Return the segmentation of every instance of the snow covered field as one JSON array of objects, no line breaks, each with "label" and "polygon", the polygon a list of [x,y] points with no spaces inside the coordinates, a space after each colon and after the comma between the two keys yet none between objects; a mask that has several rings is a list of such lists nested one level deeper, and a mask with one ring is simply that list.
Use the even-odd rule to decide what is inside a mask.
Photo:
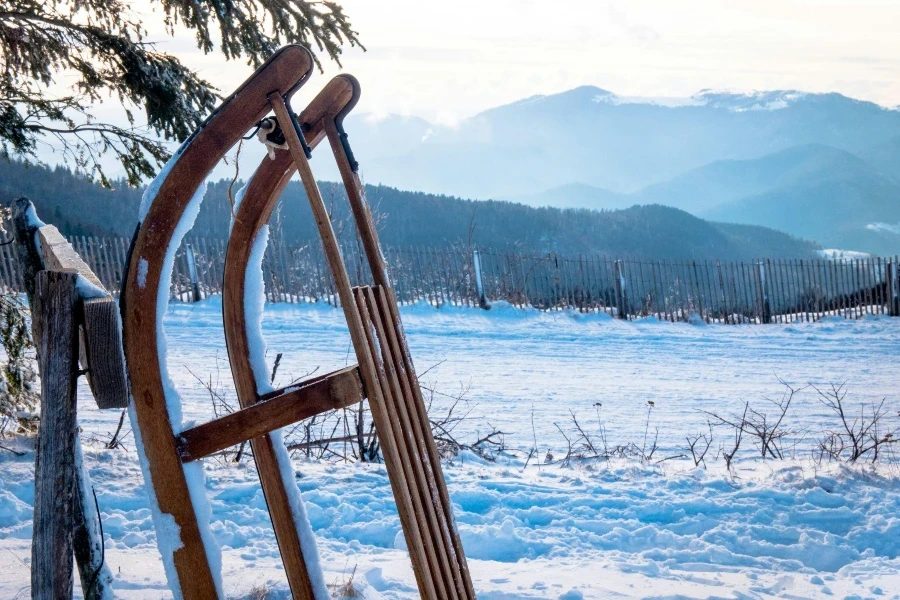
[{"label": "snow covered field", "polygon": [[[846,381],[852,406],[887,398],[893,427],[898,419],[897,371],[900,366],[900,319],[832,320],[814,324],[755,326],[709,326],[647,322],[621,323],[600,315],[522,311],[497,305],[492,311],[418,306],[401,309],[414,359],[426,386],[435,391],[433,412],[440,414],[465,390],[460,408],[471,413],[457,431],[461,441],[471,441],[495,427],[505,432],[508,447],[526,449],[537,443],[539,460],[510,455],[491,465],[468,453],[444,469],[480,599],[582,598],[900,598],[900,467],[888,463],[873,469],[813,463],[810,452],[824,429],[838,425],[809,388],[795,398],[786,420],[792,433],[786,461],[760,461],[749,443],[734,477],[726,475],[722,459],[710,460],[706,471],[683,459],[654,461],[686,452],[685,436],[706,428],[703,410],[738,413],[746,401],[761,408],[783,392],[777,376],[796,386]],[[382,466],[307,462],[295,459],[297,478],[318,539],[328,584],[341,585],[351,578],[367,599],[417,597],[386,475]],[[125,439],[128,450],[104,451],[90,439],[105,440],[118,422],[118,411],[99,412],[84,393],[79,406],[89,464],[103,518],[107,559],[116,578],[117,598],[171,598],[167,589],[132,438]],[[233,467],[207,460],[207,486],[213,507],[213,531],[223,547],[225,590],[234,598],[248,598],[253,587],[270,587],[275,598],[287,592],[252,463]],[[185,418],[203,421],[213,417],[209,394],[193,376],[210,377],[226,392],[230,383],[217,298],[196,305],[172,305],[166,317],[170,371],[185,399]],[[317,369],[320,374],[354,361],[341,312],[326,306],[268,306],[264,326],[270,353],[284,352],[278,385]],[[0,453],[0,598],[28,597],[33,457]],[[659,428],[659,448],[651,465],[625,460],[575,466],[537,465],[549,451],[557,457],[567,448],[561,431],[572,434],[571,410],[592,435],[603,422],[609,445],[638,443]]]}]

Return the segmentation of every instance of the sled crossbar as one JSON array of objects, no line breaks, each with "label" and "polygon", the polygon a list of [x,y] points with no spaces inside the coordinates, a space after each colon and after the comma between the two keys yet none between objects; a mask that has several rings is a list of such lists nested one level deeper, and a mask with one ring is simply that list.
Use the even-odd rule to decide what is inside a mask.
[{"label": "sled crossbar", "polygon": [[358,403],[365,398],[356,365],[263,395],[257,403],[214,420],[184,431],[179,435],[177,444],[179,454],[185,463],[194,461],[322,413],[348,407]]}]

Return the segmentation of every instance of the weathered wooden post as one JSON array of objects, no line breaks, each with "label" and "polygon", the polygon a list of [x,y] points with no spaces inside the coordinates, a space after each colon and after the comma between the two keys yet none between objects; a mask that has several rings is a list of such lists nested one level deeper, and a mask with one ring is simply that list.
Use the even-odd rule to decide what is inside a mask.
[{"label": "weathered wooden post", "polygon": [[74,459],[76,439],[76,404],[78,343],[76,274],[72,272],[39,271],[36,278],[33,312],[33,329],[40,349],[39,362],[41,385],[41,420],[36,449],[35,488],[31,573],[32,599],[51,600],[71,598],[73,593],[73,543],[75,490]]},{"label": "weathered wooden post", "polygon": [[728,301],[722,267],[721,263],[717,259],[716,263],[720,294],[721,294],[723,310],[723,323],[728,324],[730,315]]},{"label": "weathered wooden post", "polygon": [[28,199],[20,198],[15,201],[14,219],[19,256],[32,315],[32,328],[41,376],[41,421],[35,455],[35,494],[31,572],[33,598],[61,599],[73,597],[73,553],[78,565],[83,595],[86,600],[112,600],[111,573],[104,561],[98,516],[91,489],[90,477],[82,462],[76,422],[76,393],[80,359],[100,408],[126,406],[127,393],[118,317],[114,301],[87,266],[54,227],[42,224]]},{"label": "weathered wooden post", "polygon": [[766,283],[766,272],[764,262],[759,262],[756,264],[757,270],[757,278],[759,291],[758,295],[759,303],[759,311],[761,323],[767,324],[771,323],[771,311]]},{"label": "weathered wooden post", "polygon": [[889,315],[893,317],[900,316],[900,290],[898,290],[898,266],[895,260],[888,259],[885,270],[885,280],[888,293],[888,301]]},{"label": "weathered wooden post", "polygon": [[617,311],[617,317],[626,320],[628,319],[628,311],[626,291],[626,281],[623,266],[621,260],[616,260],[615,263],[616,269],[615,288]]},{"label": "weathered wooden post", "polygon": [[482,274],[480,257],[476,248],[473,252],[473,262],[476,286],[476,290],[478,297],[479,306],[484,309],[490,309],[490,305],[487,300],[484,290],[482,278]]},{"label": "weathered wooden post", "polygon": [[198,278],[196,264],[196,258],[191,244],[187,243],[185,247],[189,278],[191,283],[192,295],[192,302],[199,302],[201,298],[200,288]]}]

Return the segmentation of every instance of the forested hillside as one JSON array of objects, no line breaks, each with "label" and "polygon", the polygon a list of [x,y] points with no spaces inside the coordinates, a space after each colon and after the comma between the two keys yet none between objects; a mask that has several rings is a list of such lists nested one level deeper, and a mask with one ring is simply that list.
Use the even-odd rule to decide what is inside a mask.
[{"label": "forested hillside", "polygon": [[[765,256],[797,257],[812,256],[816,246],[771,229],[715,223],[700,219],[678,209],[657,205],[635,206],[627,209],[601,212],[582,209],[534,208],[504,201],[475,201],[430,194],[401,191],[387,186],[367,186],[368,197],[378,217],[383,243],[393,246],[436,246],[472,242],[478,245],[505,248],[515,247],[534,253],[553,251],[565,254],[594,253],[655,258],[706,258],[735,259]],[[50,169],[0,161],[0,200],[6,202],[22,194],[34,200],[41,216],[68,234],[132,235],[142,192],[120,183],[115,191],[103,189],[63,169]],[[288,244],[302,244],[316,240],[315,228],[301,184],[296,180],[288,186],[274,220]],[[210,182],[205,200],[193,232],[197,235],[226,237],[229,224],[228,180]],[[322,192],[332,210],[336,230],[345,237],[353,232],[341,185],[322,181]]]}]

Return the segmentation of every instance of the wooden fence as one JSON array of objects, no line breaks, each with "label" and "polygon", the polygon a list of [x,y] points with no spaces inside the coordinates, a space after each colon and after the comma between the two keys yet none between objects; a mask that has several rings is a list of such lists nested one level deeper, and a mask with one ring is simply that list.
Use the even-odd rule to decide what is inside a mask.
[{"label": "wooden fence", "polygon": [[[573,309],[588,312],[606,312],[619,318],[636,319],[650,317],[671,321],[698,320],[723,323],[757,323],[813,321],[829,315],[857,318],[867,314],[900,315],[900,290],[898,286],[898,258],[826,259],[766,259],[742,262],[728,261],[639,260],[594,256],[531,255],[512,251],[474,250],[462,246],[438,248],[385,248],[385,257],[392,271],[398,302],[483,306],[499,301],[546,310]],[[293,247],[270,241],[263,264],[267,301],[292,303],[322,301],[337,305],[339,299],[319,245]],[[188,238],[177,253],[172,286],[172,299],[190,302],[221,291],[225,249],[223,239]],[[123,238],[72,237],[68,239],[109,290],[119,290],[129,241]],[[7,292],[25,290],[14,247],[0,247],[0,283]],[[354,286],[371,280],[359,246],[349,243],[342,248]]]}]

